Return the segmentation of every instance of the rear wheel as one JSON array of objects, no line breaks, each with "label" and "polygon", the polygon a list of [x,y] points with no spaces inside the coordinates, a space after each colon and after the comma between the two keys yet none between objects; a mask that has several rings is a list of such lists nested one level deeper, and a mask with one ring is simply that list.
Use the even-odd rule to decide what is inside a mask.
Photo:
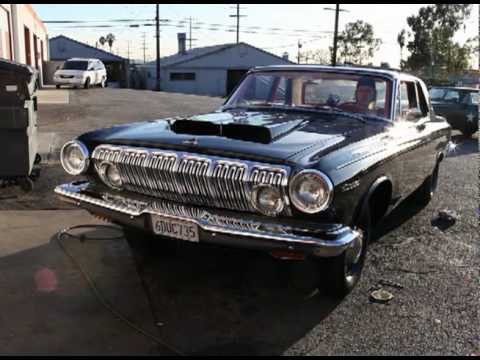
[{"label": "rear wheel", "polygon": [[319,281],[318,286],[319,290],[328,295],[338,298],[343,297],[351,291],[359,281],[364,265],[367,248],[371,234],[371,226],[370,211],[366,210],[360,217],[355,226],[355,230],[359,232],[359,236],[352,246],[346,250],[340,255],[332,258],[318,259]]}]

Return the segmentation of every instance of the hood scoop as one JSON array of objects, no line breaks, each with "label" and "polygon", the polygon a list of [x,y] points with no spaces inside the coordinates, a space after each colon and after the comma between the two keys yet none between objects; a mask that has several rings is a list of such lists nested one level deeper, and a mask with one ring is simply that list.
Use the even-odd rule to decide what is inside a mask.
[{"label": "hood scoop", "polygon": [[279,123],[273,123],[263,126],[237,122],[218,123],[214,122],[199,120],[181,119],[174,122],[170,127],[172,131],[178,134],[213,136],[219,136],[239,140],[268,144],[299,127],[303,120],[296,120]]}]

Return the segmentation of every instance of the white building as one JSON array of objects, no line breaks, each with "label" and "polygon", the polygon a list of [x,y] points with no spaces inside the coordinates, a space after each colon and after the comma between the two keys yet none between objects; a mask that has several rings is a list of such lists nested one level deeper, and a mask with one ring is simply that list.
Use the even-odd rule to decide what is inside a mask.
[{"label": "white building", "polygon": [[[216,96],[224,96],[230,93],[244,74],[251,68],[256,66],[294,64],[287,59],[280,57],[243,42],[238,43],[218,45],[191,49],[187,51],[185,47],[185,34],[178,34],[179,50],[177,54],[160,59],[160,89],[164,91]],[[139,71],[143,76],[143,82],[146,88],[152,90],[156,89],[156,61],[139,66]]]},{"label": "white building", "polygon": [[30,4],[0,4],[0,58],[14,61],[31,66],[39,70],[41,77],[43,61],[49,60],[47,27],[40,19]]}]

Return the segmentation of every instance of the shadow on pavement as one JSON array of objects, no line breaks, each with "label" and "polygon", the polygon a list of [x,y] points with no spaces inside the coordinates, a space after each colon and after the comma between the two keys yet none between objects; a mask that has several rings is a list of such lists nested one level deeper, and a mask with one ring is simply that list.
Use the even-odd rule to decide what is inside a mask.
[{"label": "shadow on pavement", "polygon": [[[0,299],[0,327],[0,355],[36,354],[54,355],[85,354],[167,354],[171,356],[171,352],[134,331],[117,318],[103,306],[95,296],[80,273],[56,243],[55,236],[47,243],[22,251],[0,257],[0,288],[2,292]],[[129,250],[124,240],[87,242],[83,243],[75,239],[65,239],[62,243],[87,272],[103,295],[116,309],[148,331],[154,333],[156,329],[151,319],[151,310],[143,294],[143,290]]]},{"label": "shadow on pavement", "polygon": [[[135,324],[187,355],[240,355],[281,354],[305,335],[335,309],[339,302],[313,292],[317,274],[312,264],[301,262],[281,262],[259,252],[202,245],[179,243],[173,255],[162,255],[159,247],[148,254],[133,253],[125,240],[89,240],[82,242],[73,238],[64,238],[62,244],[88,274],[106,301]],[[172,355],[171,351],[136,332],[104,307],[77,269],[56,243],[55,235],[48,243],[10,255],[0,257],[0,287],[2,291],[0,306],[8,311],[0,312],[0,354],[153,354]],[[96,230],[85,234],[89,237],[96,237]]]},{"label": "shadow on pavement", "polygon": [[157,321],[163,324],[160,328],[162,337],[188,355],[280,355],[308,333],[335,309],[339,302],[316,292],[315,287],[318,275],[312,263],[299,261],[281,262],[261,252],[242,249],[225,248],[209,245],[178,242],[174,254],[162,254],[162,247],[160,243],[152,249],[134,250],[137,267],[151,298]]}]

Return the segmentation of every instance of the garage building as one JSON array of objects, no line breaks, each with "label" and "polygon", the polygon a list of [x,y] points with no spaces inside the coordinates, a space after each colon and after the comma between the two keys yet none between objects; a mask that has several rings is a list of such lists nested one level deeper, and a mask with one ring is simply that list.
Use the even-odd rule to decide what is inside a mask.
[{"label": "garage building", "polygon": [[46,27],[30,4],[0,4],[0,58],[31,66],[40,71],[40,84],[42,84],[42,74],[43,62],[49,60],[48,47],[48,36]]},{"label": "garage building", "polygon": [[[184,33],[178,33],[178,53],[171,56],[160,58],[160,89],[164,91],[203,95],[222,96],[229,94],[244,74],[251,68],[257,66],[294,64],[287,59],[280,57],[246,43],[225,44],[186,50]],[[145,86],[153,91],[156,87],[156,62],[154,61],[138,67],[139,72],[143,74]]]}]

